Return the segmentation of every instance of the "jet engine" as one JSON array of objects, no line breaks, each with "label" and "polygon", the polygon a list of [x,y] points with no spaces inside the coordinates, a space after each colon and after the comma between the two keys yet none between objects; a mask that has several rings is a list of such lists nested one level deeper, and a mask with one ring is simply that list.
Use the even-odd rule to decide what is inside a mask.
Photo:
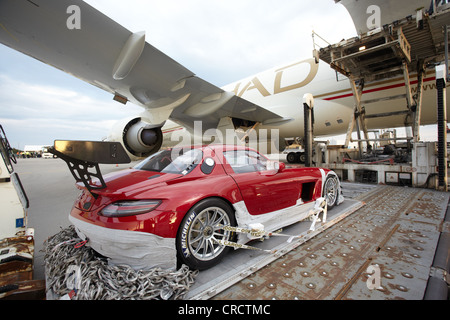
[{"label": "jet engine", "polygon": [[129,119],[124,119],[115,124],[112,129],[108,138],[109,141],[116,141],[122,143],[126,150],[133,156],[139,158],[147,157],[156,152],[161,148],[163,141],[163,136],[161,128],[161,125],[154,125],[143,121],[141,117],[136,117]]}]

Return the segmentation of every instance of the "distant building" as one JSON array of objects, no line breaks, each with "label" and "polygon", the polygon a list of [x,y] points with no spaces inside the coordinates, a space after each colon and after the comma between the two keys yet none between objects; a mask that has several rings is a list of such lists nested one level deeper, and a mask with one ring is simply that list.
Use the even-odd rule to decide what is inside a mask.
[{"label": "distant building", "polygon": [[24,150],[24,152],[34,152],[38,153],[42,152],[42,151],[44,147],[44,145],[25,145]]},{"label": "distant building", "polygon": [[31,158],[37,157],[41,157],[43,153],[48,153],[47,148],[50,146],[46,145],[25,145],[24,150],[24,151],[20,153],[20,156],[24,158],[28,158],[33,157]]}]

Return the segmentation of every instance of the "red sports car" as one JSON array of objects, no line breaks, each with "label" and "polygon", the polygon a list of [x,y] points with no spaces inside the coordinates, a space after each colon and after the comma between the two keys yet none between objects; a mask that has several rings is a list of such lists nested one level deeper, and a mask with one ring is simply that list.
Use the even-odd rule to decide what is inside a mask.
[{"label": "red sports car", "polygon": [[194,269],[206,269],[218,263],[231,247],[223,245],[225,241],[242,244],[252,240],[249,235],[234,232],[230,227],[249,228],[256,224],[263,227],[265,231],[270,232],[304,219],[310,215],[318,198],[325,197],[329,209],[343,200],[340,191],[340,184],[335,172],[319,168],[288,168],[282,163],[271,161],[256,151],[245,147],[217,145],[160,151],[141,162],[133,168],[103,176],[106,188],[88,190],[81,183],[77,186],[83,190],[70,213],[70,220],[75,226],[80,237],[87,238],[91,247],[96,251],[109,258],[112,264],[126,264],[138,268],[162,267],[168,269],[175,269],[178,263],[183,263]]}]

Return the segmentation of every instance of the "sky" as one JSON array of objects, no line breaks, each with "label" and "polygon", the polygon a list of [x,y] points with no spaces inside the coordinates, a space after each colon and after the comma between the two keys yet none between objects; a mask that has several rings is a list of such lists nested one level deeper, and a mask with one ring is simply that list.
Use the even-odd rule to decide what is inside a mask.
[{"label": "sky", "polygon": [[[298,59],[313,56],[312,29],[332,44],[354,36],[356,32],[350,16],[344,7],[333,0],[295,1],[253,0],[87,0],[87,2],[132,32],[145,31],[148,42],[205,80],[220,87],[251,75]],[[106,137],[113,124],[120,119],[139,114],[144,109],[130,103],[125,106],[112,100],[111,94],[105,92],[61,71],[33,59],[0,44],[0,123],[4,128],[11,146],[20,149],[27,145],[52,145],[55,139],[74,140],[100,140]]]}]

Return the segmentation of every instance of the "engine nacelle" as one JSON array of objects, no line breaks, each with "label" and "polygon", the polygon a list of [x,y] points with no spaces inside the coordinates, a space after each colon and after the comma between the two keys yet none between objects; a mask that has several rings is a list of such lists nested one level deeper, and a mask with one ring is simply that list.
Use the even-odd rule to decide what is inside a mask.
[{"label": "engine nacelle", "polygon": [[161,148],[163,141],[163,135],[160,125],[152,125],[142,120],[141,117],[136,117],[129,119],[123,119],[114,125],[108,138],[109,141],[116,141],[122,143],[125,148],[132,156],[140,158],[147,157],[156,152]]}]

